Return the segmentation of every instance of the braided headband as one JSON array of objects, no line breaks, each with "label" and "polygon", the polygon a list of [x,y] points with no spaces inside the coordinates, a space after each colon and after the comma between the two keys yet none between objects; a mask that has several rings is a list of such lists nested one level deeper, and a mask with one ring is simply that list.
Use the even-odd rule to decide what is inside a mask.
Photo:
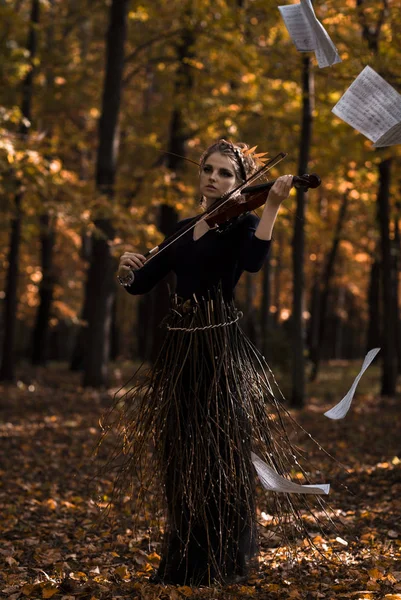
[{"label": "braided headband", "polygon": [[237,146],[236,148],[233,144],[233,150],[235,155],[237,159],[238,164],[240,168],[241,177],[245,182],[246,178],[246,172],[243,161],[240,149]]}]

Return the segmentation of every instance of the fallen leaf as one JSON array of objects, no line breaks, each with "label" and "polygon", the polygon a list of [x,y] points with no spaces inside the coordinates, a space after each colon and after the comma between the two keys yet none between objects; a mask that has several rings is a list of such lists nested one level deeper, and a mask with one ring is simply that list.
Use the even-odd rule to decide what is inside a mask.
[{"label": "fallen leaf", "polygon": [[58,586],[50,586],[48,585],[42,588],[42,597],[45,598],[50,598],[56,594],[59,590]]},{"label": "fallen leaf", "polygon": [[149,562],[154,563],[159,563],[161,559],[160,554],[159,556],[156,552],[152,552],[154,553],[149,554],[147,558]]},{"label": "fallen leaf", "polygon": [[36,586],[32,584],[26,584],[22,587],[21,591],[25,596],[29,596],[33,593],[32,592]]},{"label": "fallen leaf", "polygon": [[127,579],[131,577],[131,576],[126,566],[123,565],[115,569],[114,573],[123,579]]},{"label": "fallen leaf", "polygon": [[385,574],[376,568],[374,568],[369,570],[368,569],[368,573],[371,578],[375,580],[382,579],[384,575]]}]

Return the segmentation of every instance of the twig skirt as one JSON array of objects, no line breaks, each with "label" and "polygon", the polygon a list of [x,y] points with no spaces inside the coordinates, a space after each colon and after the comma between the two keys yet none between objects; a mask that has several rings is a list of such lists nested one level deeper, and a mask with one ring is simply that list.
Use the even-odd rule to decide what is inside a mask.
[{"label": "twig skirt", "polygon": [[[241,315],[232,301],[227,303],[219,292],[212,297],[183,301],[174,296],[169,313],[162,325],[167,328],[166,338],[154,365],[144,373],[142,368],[136,375],[132,387],[118,396],[103,423],[105,435],[113,431],[117,440],[109,464],[118,464],[114,483],[115,493],[130,493],[139,510],[148,495],[158,499],[165,512],[165,522],[162,558],[156,579],[169,583],[197,585],[231,582],[244,576],[258,549],[255,495],[256,472],[250,459],[253,451],[282,477],[303,471],[305,483],[309,483],[301,455],[290,440],[289,428],[297,427],[273,391],[274,377],[263,358],[241,329],[239,323]],[[283,537],[290,538],[293,530],[305,529],[304,511],[311,513],[310,499],[298,494],[270,493],[269,510],[273,515]]]}]

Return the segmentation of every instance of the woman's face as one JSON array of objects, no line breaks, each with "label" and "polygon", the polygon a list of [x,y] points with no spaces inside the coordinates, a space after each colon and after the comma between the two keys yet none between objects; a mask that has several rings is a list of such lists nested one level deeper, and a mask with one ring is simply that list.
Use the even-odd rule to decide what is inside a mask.
[{"label": "woman's face", "polygon": [[200,179],[200,194],[206,198],[208,207],[215,200],[235,188],[238,183],[232,161],[225,155],[215,152],[208,157],[201,168]]}]

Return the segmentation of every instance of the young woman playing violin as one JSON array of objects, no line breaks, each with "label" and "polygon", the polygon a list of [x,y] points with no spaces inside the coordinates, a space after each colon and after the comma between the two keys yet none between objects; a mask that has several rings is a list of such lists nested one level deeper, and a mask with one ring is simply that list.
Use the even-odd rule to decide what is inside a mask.
[{"label": "young woman playing violin", "polygon": [[[177,295],[190,298],[194,293],[202,295],[216,285],[220,279],[227,283],[227,266],[232,277],[232,290],[222,287],[231,296],[243,270],[255,272],[260,270],[268,253],[273,227],[281,202],[289,196],[293,177],[286,175],[277,179],[270,191],[260,220],[250,212],[236,229],[234,239],[231,235],[224,239],[225,252],[223,257],[219,251],[221,247],[220,237],[215,231],[214,236],[207,238],[207,244],[209,261],[205,263],[202,250],[203,244],[196,244],[203,235],[209,232],[209,227],[205,221],[199,221],[185,240],[189,242],[194,261],[189,273],[185,274],[178,265]],[[214,202],[228,193],[244,181],[250,175],[258,169],[253,157],[242,154],[241,150],[248,147],[243,144],[234,145],[222,140],[208,148],[201,158],[199,187],[203,206],[209,208]],[[127,289],[131,294],[146,293],[170,270],[175,270],[171,262],[171,251],[169,257],[149,264],[149,268],[135,273],[139,269],[145,265],[146,259],[142,254],[126,252],[121,256],[118,274],[121,280],[128,283]],[[186,280],[181,282],[180,271],[184,277],[191,276],[193,290]],[[184,226],[192,219],[188,219],[178,223],[178,229]],[[188,290],[188,295],[180,293],[184,289]],[[218,263],[224,259],[224,263]]]},{"label": "young woman playing violin", "polygon": [[[140,253],[124,253],[120,260],[118,276],[128,293],[136,295],[148,292],[170,271],[176,272],[177,284],[170,311],[163,324],[167,329],[166,340],[152,369],[122,398],[118,398],[118,423],[121,445],[115,456],[120,457],[116,489],[132,482],[136,499],[143,500],[146,494],[160,499],[165,508],[166,521],[161,563],[152,580],[183,585],[206,585],[236,581],[246,576],[251,559],[257,554],[255,475],[251,453],[255,452],[279,474],[288,474],[294,467],[299,471],[298,455],[292,447],[283,423],[287,413],[273,393],[271,370],[238,325],[242,315],[234,305],[234,290],[243,271],[258,272],[262,267],[269,251],[273,226],[281,204],[289,195],[293,179],[290,174],[278,178],[269,191],[261,219],[250,213],[234,219],[221,231],[219,227],[211,227],[202,219],[186,231],[190,218],[180,222],[178,229],[186,232],[172,244],[163,243],[156,254],[147,259]],[[248,146],[220,140],[208,148],[201,158],[199,187],[203,206],[207,209],[248,178],[258,168],[254,158],[246,151]],[[287,494],[273,494],[268,508],[283,531],[293,515],[292,527],[305,527],[299,512],[306,500]]]}]

